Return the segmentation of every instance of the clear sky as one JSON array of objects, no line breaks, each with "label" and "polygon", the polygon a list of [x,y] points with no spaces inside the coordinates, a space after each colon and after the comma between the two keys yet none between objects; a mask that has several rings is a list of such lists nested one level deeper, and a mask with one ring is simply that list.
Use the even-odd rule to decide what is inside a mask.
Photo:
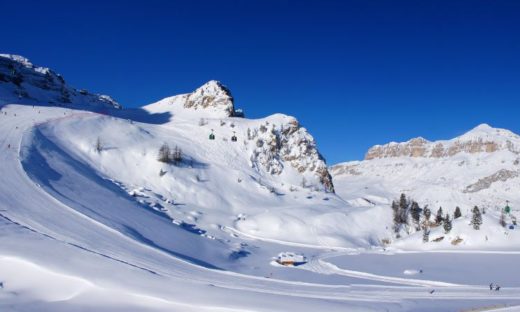
[{"label": "clear sky", "polygon": [[431,140],[452,138],[483,122],[520,133],[520,1],[484,0],[409,1],[391,0],[328,1],[245,0],[125,1],[12,1],[0,0],[2,28],[0,40],[0,53],[22,54],[38,65],[47,66],[62,74],[71,85],[110,95],[127,107],[141,106],[171,95],[189,92],[210,79],[220,80],[231,89],[238,107],[244,108],[247,116],[253,118],[280,112],[295,116],[313,134],[329,164],[362,158],[369,146],[421,136]]}]

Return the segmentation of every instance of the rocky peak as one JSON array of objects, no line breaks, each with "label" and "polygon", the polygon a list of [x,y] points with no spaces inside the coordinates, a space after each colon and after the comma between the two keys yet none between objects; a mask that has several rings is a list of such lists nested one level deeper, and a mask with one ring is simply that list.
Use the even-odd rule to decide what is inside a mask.
[{"label": "rocky peak", "polygon": [[293,168],[298,174],[302,181],[291,181],[305,188],[311,188],[330,192],[334,192],[333,182],[324,159],[318,151],[315,140],[308,132],[305,128],[301,127],[299,123],[295,118],[281,114],[277,114],[267,118],[257,127],[247,129],[247,139],[246,144],[253,147],[250,158],[252,167],[260,171],[264,171],[272,175],[279,175],[284,173],[287,165]]},{"label": "rocky peak", "polygon": [[48,68],[34,66],[27,58],[18,55],[0,54],[0,103],[34,104],[42,105],[47,104],[100,106],[104,107],[121,108],[121,105],[108,96],[104,95],[92,94],[85,90],[78,90],[68,85],[63,77]]},{"label": "rocky peak", "polygon": [[233,116],[235,111],[233,98],[229,89],[218,81],[211,80],[195,90],[195,91],[187,95],[184,105],[185,108],[195,109],[193,110],[212,108],[224,112],[228,118],[229,117]]},{"label": "rocky peak", "polygon": [[235,110],[234,104],[234,100],[229,89],[221,83],[215,80],[211,80],[190,93],[173,96],[165,98],[155,103],[150,104],[144,107],[145,110],[156,113],[162,113],[167,112],[178,117],[191,119],[194,118],[216,118],[239,117],[244,117],[242,110]]},{"label": "rocky peak", "polygon": [[393,142],[385,145],[377,145],[369,149],[365,156],[365,160],[394,157],[426,157],[437,158],[450,157],[463,152],[472,154],[479,153],[492,153],[501,150],[507,150],[516,154],[520,154],[520,137],[508,130],[494,128],[486,124],[481,124],[461,136],[451,140],[443,141],[430,142],[421,137],[412,139],[403,143],[397,143]]}]

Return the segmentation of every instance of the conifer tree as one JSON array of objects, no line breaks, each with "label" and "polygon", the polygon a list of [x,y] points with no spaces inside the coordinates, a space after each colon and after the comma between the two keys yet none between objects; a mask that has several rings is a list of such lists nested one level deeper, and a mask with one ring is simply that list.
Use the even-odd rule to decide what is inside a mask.
[{"label": "conifer tree", "polygon": [[426,226],[424,227],[423,228],[423,242],[425,243],[429,242],[429,234],[430,232],[428,227]]},{"label": "conifer tree", "polygon": [[437,225],[440,225],[442,223],[444,216],[443,217],[443,212],[442,207],[439,207],[439,208],[437,212],[435,221]]},{"label": "conifer tree", "polygon": [[443,222],[443,228],[444,226],[445,233],[449,233],[451,231],[452,227],[452,222],[450,218],[449,214],[446,214],[446,215]]},{"label": "conifer tree", "polygon": [[475,206],[472,211],[473,214],[472,219],[472,223],[473,227],[475,230],[479,230],[481,225],[482,225],[482,216],[480,211],[478,207],[476,206]]},{"label": "conifer tree", "polygon": [[425,221],[428,222],[429,222],[431,215],[431,211],[428,207],[427,205],[423,210],[423,214],[425,218]]},{"label": "conifer tree", "polygon": [[102,143],[100,138],[98,137],[96,141],[95,148],[96,152],[99,153],[100,153],[103,149]]},{"label": "conifer tree", "polygon": [[462,216],[460,208],[457,206],[454,213],[454,219],[458,219],[459,218]]},{"label": "conifer tree", "polygon": [[171,153],[169,145],[165,143],[160,147],[158,155],[158,161],[166,163],[169,163],[171,158]]},{"label": "conifer tree", "polygon": [[419,206],[417,202],[413,201],[410,208],[412,219],[415,225],[417,231],[421,230],[420,229],[420,217],[422,209]]},{"label": "conifer tree", "polygon": [[393,224],[394,232],[396,232],[396,234],[399,230],[400,218],[400,214],[399,216],[400,209],[399,204],[395,201],[393,201],[391,206],[393,213],[393,220],[394,226]]}]

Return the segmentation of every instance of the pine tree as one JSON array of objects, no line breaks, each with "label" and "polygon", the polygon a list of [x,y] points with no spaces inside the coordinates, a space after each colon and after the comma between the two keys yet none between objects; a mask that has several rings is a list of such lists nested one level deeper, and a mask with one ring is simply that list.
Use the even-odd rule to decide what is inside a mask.
[{"label": "pine tree", "polygon": [[401,194],[399,204],[399,214],[398,212],[399,219],[399,223],[402,224],[408,224],[409,204],[408,199],[407,201],[406,196],[403,192],[403,194]]},{"label": "pine tree", "polygon": [[102,140],[98,137],[96,141],[95,148],[96,152],[99,153],[102,151],[103,147],[101,141]]},{"label": "pine tree", "polygon": [[430,232],[428,227],[426,226],[424,226],[423,229],[423,242],[425,243],[429,242],[429,236]]},{"label": "pine tree", "polygon": [[408,202],[406,198],[406,196],[403,192],[400,197],[399,206],[400,209],[404,209],[403,210],[408,208]]},{"label": "pine tree", "polygon": [[397,201],[393,201],[391,206],[393,213],[393,228],[395,233],[398,233],[399,231],[400,219],[400,209],[399,205]]},{"label": "pine tree", "polygon": [[472,219],[472,223],[473,227],[475,230],[479,230],[481,225],[482,225],[482,216],[480,211],[478,207],[476,206],[475,206],[472,211],[473,214]]},{"label": "pine tree", "polygon": [[415,225],[417,231],[421,230],[420,229],[420,217],[422,209],[419,206],[417,202],[413,201],[410,208],[412,219]]},{"label": "pine tree", "polygon": [[459,218],[462,216],[460,208],[457,206],[454,213],[454,219],[458,219]]},{"label": "pine tree", "polygon": [[445,233],[449,233],[451,231],[452,227],[452,220],[451,222],[449,214],[446,214],[446,215],[443,222],[444,222],[443,225],[445,232]]},{"label": "pine tree", "polygon": [[428,222],[429,222],[431,215],[431,210],[427,207],[429,206],[425,206],[425,208],[423,210],[423,214],[425,218],[425,221]]},{"label": "pine tree", "polygon": [[440,207],[437,212],[435,221],[437,225],[440,225],[442,222],[444,217],[443,216],[443,212],[442,207]]},{"label": "pine tree", "polygon": [[160,147],[158,155],[158,161],[166,163],[169,163],[171,159],[171,153],[169,145],[165,143]]},{"label": "pine tree", "polygon": [[171,155],[171,158],[176,165],[182,161],[182,150],[177,146],[176,145]]}]

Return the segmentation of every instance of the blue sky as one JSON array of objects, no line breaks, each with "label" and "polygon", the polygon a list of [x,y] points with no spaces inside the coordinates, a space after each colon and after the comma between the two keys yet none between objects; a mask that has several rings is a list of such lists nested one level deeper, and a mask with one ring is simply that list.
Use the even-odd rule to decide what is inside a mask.
[{"label": "blue sky", "polygon": [[210,79],[220,80],[232,90],[237,106],[243,108],[249,118],[261,117],[278,112],[294,115],[313,134],[329,164],[362,158],[369,146],[421,136],[432,140],[454,137],[483,122],[520,132],[520,1],[483,0],[411,1],[388,0],[330,1],[261,1],[257,0],[183,1],[8,1],[0,0],[3,27],[0,52],[24,55],[38,65],[50,67],[60,73],[74,86],[110,95],[127,107],[140,106],[174,94],[189,92]]}]

